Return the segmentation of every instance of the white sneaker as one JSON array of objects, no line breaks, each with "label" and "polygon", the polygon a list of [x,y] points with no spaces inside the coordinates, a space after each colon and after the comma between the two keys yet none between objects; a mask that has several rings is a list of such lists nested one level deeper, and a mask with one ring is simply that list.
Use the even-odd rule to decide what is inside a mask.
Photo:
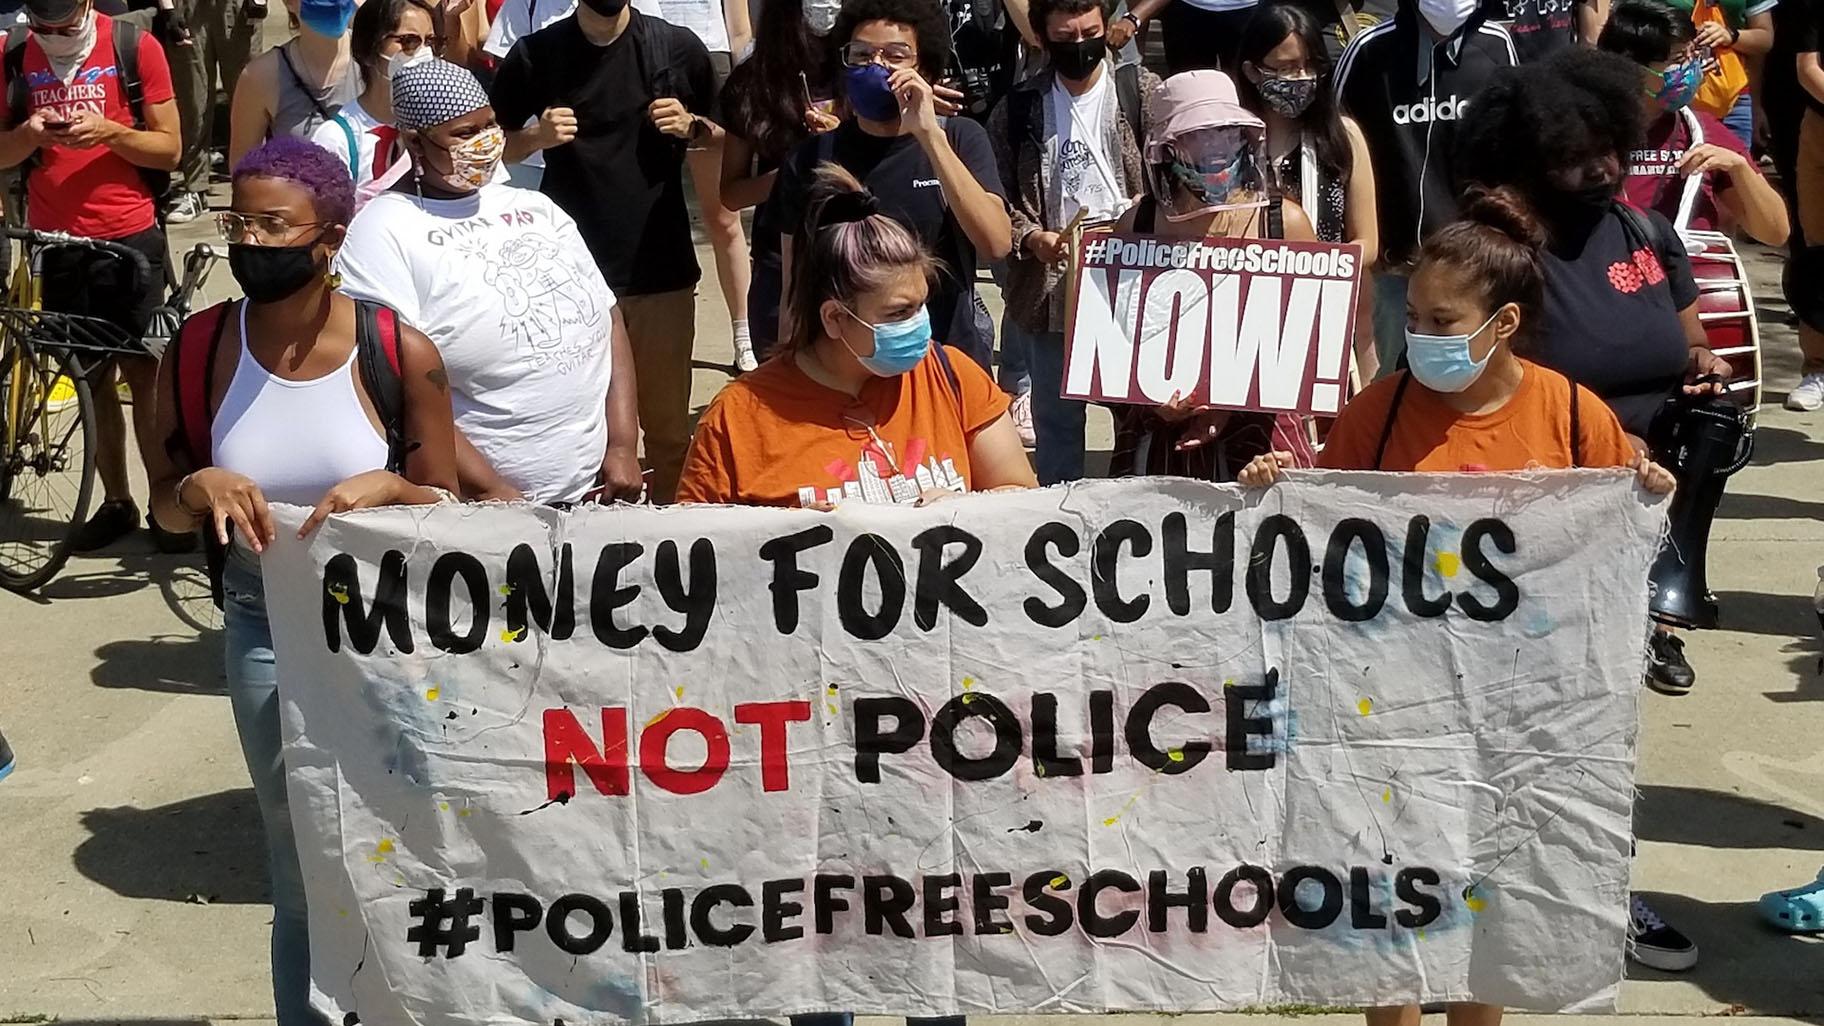
[{"label": "white sneaker", "polygon": [[205,197],[199,193],[185,191],[170,205],[165,216],[167,223],[174,224],[187,223],[206,213],[208,209]]},{"label": "white sneaker", "polygon": [[735,351],[735,365],[739,373],[748,373],[757,369],[758,364],[749,339],[738,336],[734,338]]},{"label": "white sneaker", "polygon": [[1036,444],[1036,437],[1033,425],[1030,392],[1024,392],[1014,398],[1009,411],[1022,444],[1025,448],[1032,449]]},{"label": "white sneaker", "polygon": [[1814,412],[1824,408],[1824,371],[1814,371],[1803,375],[1801,381],[1788,395],[1785,401],[1785,407],[1789,410],[1801,412]]}]

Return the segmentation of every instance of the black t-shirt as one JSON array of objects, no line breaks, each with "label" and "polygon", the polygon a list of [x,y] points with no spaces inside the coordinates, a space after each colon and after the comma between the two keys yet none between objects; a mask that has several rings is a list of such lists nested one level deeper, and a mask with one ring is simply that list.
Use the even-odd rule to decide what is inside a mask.
[{"label": "black t-shirt", "polygon": [[[942,264],[927,303],[935,338],[980,359],[991,346],[991,339],[978,337],[972,296],[976,261],[975,249],[956,221],[935,171],[916,140],[908,135],[884,138],[867,134],[851,119],[829,134],[805,142],[786,159],[776,179],[769,210],[779,231],[794,235],[804,216],[806,196],[816,163],[832,160],[850,172],[877,197],[882,211],[904,223]],[[990,192],[1005,199],[1004,189],[986,132],[978,123],[964,118],[948,118],[944,130],[953,149],[977,181]]]},{"label": "black t-shirt", "polygon": [[611,288],[618,294],[638,295],[693,287],[700,275],[681,182],[685,142],[658,132],[647,111],[654,98],[678,97],[691,112],[708,116],[715,97],[714,76],[706,49],[693,32],[635,12],[623,35],[604,48],[587,41],[573,15],[519,40],[503,62],[493,85],[492,102],[501,125],[516,128],[553,106],[574,108],[579,133],[572,143],[543,151],[546,164],[541,189],[573,217]]},{"label": "black t-shirt", "polygon": [[1521,64],[1536,62],[1575,44],[1578,39],[1577,8],[1583,0],[1483,0],[1482,8],[1488,21],[1501,23],[1508,31]]},{"label": "black t-shirt", "polygon": [[1687,256],[1667,221],[1657,213],[1644,214],[1654,227],[1653,238],[1641,238],[1617,210],[1604,216],[1582,244],[1554,243],[1545,253],[1545,320],[1527,356],[1593,390],[1608,403],[1627,432],[1644,438],[1654,415],[1683,382],[1689,359],[1688,345],[1678,312],[1696,301],[1698,293]]},{"label": "black t-shirt", "polygon": [[[1824,0],[1808,0],[1805,4],[1805,16],[1802,29],[1793,52],[1798,53],[1824,52]],[[1824,116],[1824,103],[1801,87],[1801,91],[1811,109]]]}]

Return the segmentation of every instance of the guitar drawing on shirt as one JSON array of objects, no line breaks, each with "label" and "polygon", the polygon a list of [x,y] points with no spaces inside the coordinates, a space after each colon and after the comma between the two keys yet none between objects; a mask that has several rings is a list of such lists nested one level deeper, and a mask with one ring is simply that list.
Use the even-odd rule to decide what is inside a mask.
[{"label": "guitar drawing on shirt", "polygon": [[554,360],[568,362],[577,354],[565,351],[596,342],[596,332],[567,333],[574,344],[565,348],[565,325],[598,326],[603,315],[591,291],[582,284],[582,277],[553,240],[538,234],[525,234],[506,241],[497,254],[489,255],[483,278],[502,295],[504,311],[501,326],[502,335],[531,356],[535,367]]}]

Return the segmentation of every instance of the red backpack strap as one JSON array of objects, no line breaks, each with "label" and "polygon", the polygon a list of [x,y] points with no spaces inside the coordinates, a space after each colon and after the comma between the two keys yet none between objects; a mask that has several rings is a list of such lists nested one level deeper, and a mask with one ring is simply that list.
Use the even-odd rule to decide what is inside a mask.
[{"label": "red backpack strap", "polygon": [[403,387],[399,324],[396,312],[389,307],[357,299],[357,367],[385,431],[388,447],[388,470],[402,474],[409,449],[405,439]]},{"label": "red backpack strap", "polygon": [[175,460],[180,456],[191,471],[212,465],[211,406],[217,352],[233,302],[229,301],[215,305],[185,319],[170,350],[177,428],[166,444],[168,453]]}]

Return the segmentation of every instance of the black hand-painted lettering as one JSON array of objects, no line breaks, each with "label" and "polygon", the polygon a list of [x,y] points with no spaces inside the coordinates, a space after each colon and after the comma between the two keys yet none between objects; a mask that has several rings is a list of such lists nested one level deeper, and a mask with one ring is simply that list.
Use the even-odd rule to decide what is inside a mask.
[{"label": "black hand-painted lettering", "polygon": [[1071,882],[1063,872],[1058,870],[1043,870],[1029,875],[1022,884],[1022,896],[1025,904],[1031,911],[1023,917],[1026,927],[1036,935],[1049,937],[1063,935],[1071,930],[1073,909],[1070,902],[1058,896],[1055,892],[1070,890]]},{"label": "black hand-painted lettering", "polygon": [[622,891],[619,897],[619,910],[622,929],[622,946],[624,951],[631,953],[652,953],[661,950],[659,938],[646,934],[642,925],[642,915],[638,893],[631,891]]},{"label": "black hand-painted lettering", "polygon": [[[1245,864],[1231,869],[1218,883],[1212,903],[1218,917],[1228,926],[1239,929],[1251,929],[1265,922],[1275,905],[1275,886],[1271,873],[1263,867]],[[1250,886],[1253,893],[1253,904],[1246,910],[1235,905],[1235,889],[1244,883]]]},{"label": "black hand-painted lettering", "polygon": [[1442,902],[1439,896],[1421,889],[1421,887],[1438,887],[1441,881],[1440,876],[1434,869],[1426,867],[1407,867],[1401,869],[1395,876],[1395,892],[1398,899],[1410,907],[1396,910],[1394,918],[1399,926],[1410,929],[1424,928],[1437,920],[1442,913]]},{"label": "black hand-painted lettering", "polygon": [[1147,891],[1148,931],[1156,933],[1165,932],[1168,928],[1168,913],[1171,908],[1180,907],[1186,909],[1186,925],[1193,934],[1206,932],[1210,907],[1210,893],[1206,869],[1200,865],[1188,868],[1186,891],[1172,894],[1168,885],[1168,873],[1163,870],[1150,871]]},{"label": "black hand-painted lettering", "polygon": [[1429,535],[1431,523],[1428,517],[1416,514],[1410,520],[1402,561],[1402,588],[1405,607],[1417,617],[1432,618],[1444,616],[1450,607],[1452,597],[1448,591],[1436,598],[1427,597],[1424,589],[1429,557]]},{"label": "black hand-painted lettering", "polygon": [[[984,627],[988,621],[987,611],[961,587],[960,581],[977,563],[983,551],[983,543],[980,538],[954,525],[940,525],[919,533],[912,541],[919,554],[919,566],[914,596],[914,622],[921,630],[930,631],[935,627],[940,606],[970,625]],[[952,545],[960,545],[963,549],[953,560],[945,561],[946,548]]]},{"label": "black hand-painted lettering", "polygon": [[[613,930],[613,917],[607,905],[599,899],[587,894],[567,894],[552,902],[546,916],[547,934],[553,944],[565,953],[577,956],[592,954],[606,943]],[[570,916],[580,912],[588,926],[582,934],[571,933]]]},{"label": "black hand-painted lettering", "polygon": [[670,539],[661,541],[656,551],[655,582],[661,597],[672,611],[684,615],[685,621],[682,631],[662,626],[652,627],[652,636],[667,650],[675,652],[693,652],[702,642],[715,611],[718,586],[716,553],[713,542],[707,538],[699,538],[691,544],[688,586],[680,570],[678,545]]},{"label": "black hand-painted lettering", "polygon": [[339,553],[328,559],[323,570],[322,620],[326,645],[331,654],[341,651],[342,630],[346,630],[350,648],[365,656],[374,652],[383,626],[393,647],[400,653],[411,654],[415,649],[406,602],[407,584],[405,554],[389,549],[381,558],[373,605],[369,607],[364,603],[356,558],[351,554]]},{"label": "black hand-painted lettering", "polygon": [[1083,772],[1081,759],[1076,757],[1063,758],[1058,755],[1058,730],[1057,725],[1058,697],[1052,692],[1037,692],[1032,698],[1033,760],[1038,774],[1045,777],[1060,777],[1079,776]]},{"label": "black hand-painted lettering", "polygon": [[1149,688],[1136,700],[1127,717],[1125,735],[1127,745],[1137,761],[1148,768],[1167,775],[1174,775],[1188,771],[1204,760],[1213,748],[1209,740],[1187,739],[1176,750],[1161,750],[1154,742],[1151,735],[1152,721],[1162,707],[1170,705],[1189,713],[1207,713],[1212,707],[1198,690],[1180,682],[1165,682]]},{"label": "black hand-painted lettering", "polygon": [[1517,550],[1516,538],[1511,527],[1503,521],[1491,518],[1474,520],[1465,531],[1462,540],[1462,564],[1477,578],[1494,589],[1497,598],[1493,604],[1486,603],[1470,592],[1457,595],[1457,603],[1472,620],[1484,622],[1498,622],[1510,616],[1517,610],[1520,600],[1520,592],[1513,579],[1496,566],[1483,550],[1483,541],[1492,542],[1497,550],[1505,555],[1513,555]]},{"label": "black hand-painted lettering", "polygon": [[819,935],[828,935],[834,931],[834,913],[848,910],[851,906],[846,899],[835,894],[837,890],[854,891],[857,879],[851,874],[833,874],[819,873],[813,877],[813,906],[814,928]]},{"label": "black hand-painted lettering", "polygon": [[1080,540],[1076,532],[1063,523],[1049,522],[1034,530],[1025,547],[1026,564],[1034,576],[1058,594],[1060,600],[1054,605],[1047,605],[1036,597],[1027,597],[1022,605],[1026,614],[1037,625],[1053,628],[1063,627],[1075,621],[1087,606],[1087,594],[1077,581],[1049,560],[1046,549],[1054,547],[1060,556],[1067,558],[1076,556],[1080,550]]},{"label": "black hand-painted lettering", "polygon": [[682,950],[691,944],[686,929],[686,905],[684,893],[680,888],[663,888],[661,894],[662,924],[664,928],[664,942],[666,950]]},{"label": "black hand-painted lettering", "polygon": [[615,542],[604,546],[598,559],[591,585],[589,609],[592,632],[601,643],[615,649],[631,649],[643,641],[649,631],[643,626],[621,628],[615,623],[614,611],[633,603],[641,590],[637,584],[620,586],[620,572],[644,554],[644,547],[636,542]]},{"label": "black hand-painted lettering", "polygon": [[974,935],[999,935],[1013,932],[1013,925],[1002,913],[1010,908],[1010,898],[999,891],[1012,885],[1012,874],[996,871],[986,871],[973,874],[971,882]]},{"label": "black hand-painted lettering", "polygon": [[1271,717],[1249,717],[1246,702],[1270,702],[1275,696],[1279,680],[1278,668],[1269,668],[1261,685],[1233,685],[1224,688],[1226,727],[1225,740],[1226,768],[1232,771],[1259,771],[1274,768],[1277,754],[1270,750],[1258,752],[1252,750],[1248,740],[1250,736],[1272,737],[1274,732]]},{"label": "black hand-painted lettering", "polygon": [[[1284,514],[1273,514],[1263,519],[1257,530],[1251,547],[1246,578],[1246,591],[1251,604],[1261,619],[1269,621],[1287,619],[1299,613],[1308,597],[1311,585],[1312,561],[1308,540],[1298,522]],[[1283,601],[1272,595],[1272,571],[1277,551],[1283,542],[1287,554],[1289,592]]]},{"label": "black hand-painted lettering", "polygon": [[[845,631],[857,639],[871,641],[880,639],[891,633],[899,621],[906,599],[906,581],[903,560],[890,543],[878,535],[868,533],[855,538],[844,555],[839,574],[837,601],[839,619]],[[874,613],[865,611],[864,583],[870,569],[880,592],[880,606]]]},{"label": "black hand-painted lettering", "polygon": [[1351,867],[1350,875],[1351,927],[1360,930],[1379,930],[1387,927],[1388,918],[1374,908],[1373,881],[1368,867]]},{"label": "black hand-painted lettering", "polygon": [[1089,693],[1091,748],[1091,774],[1105,774],[1111,772],[1113,764],[1115,728],[1114,695],[1112,691],[1100,690]]},{"label": "black hand-painted lettering", "polygon": [[[1375,523],[1361,518],[1344,518],[1332,531],[1323,563],[1322,580],[1325,602],[1332,615],[1345,622],[1364,622],[1379,616],[1390,590],[1390,568],[1385,535]],[[1368,594],[1358,602],[1349,594],[1347,570],[1352,547],[1358,542],[1361,546],[1368,575]]]},{"label": "black hand-painted lettering", "polygon": [[[862,783],[880,783],[880,755],[904,753],[924,739],[925,724],[922,712],[912,700],[898,695],[855,699],[853,706],[855,741],[855,778]],[[894,724],[890,731],[883,730],[883,721],[890,718]]]},{"label": "black hand-painted lettering", "polygon": [[1191,612],[1189,577],[1192,572],[1207,572],[1210,576],[1210,612],[1218,615],[1227,613],[1232,605],[1235,561],[1234,512],[1220,514],[1212,528],[1210,550],[1203,551],[1192,550],[1189,545],[1187,519],[1183,513],[1174,512],[1165,517],[1161,528],[1163,572],[1167,605],[1174,614],[1184,616]]},{"label": "black hand-painted lettering", "polygon": [[[453,654],[472,653],[480,648],[487,634],[492,604],[490,600],[487,574],[479,559],[465,552],[444,552],[434,562],[426,584],[425,609],[427,636],[434,647]],[[470,607],[470,620],[466,631],[458,636],[452,621],[454,594],[459,578]]]},{"label": "black hand-painted lettering", "polygon": [[882,936],[888,928],[900,938],[913,938],[916,934],[906,915],[916,903],[916,893],[912,884],[903,878],[890,875],[870,875],[863,878],[862,887],[865,932],[871,936]]},{"label": "black hand-painted lettering", "polygon": [[575,602],[572,544],[564,543],[559,550],[554,601],[552,592],[547,591],[546,575],[531,544],[519,544],[510,551],[506,564],[506,593],[504,605],[507,633],[516,642],[527,641],[531,635],[530,626],[535,623],[540,633],[556,641],[568,640],[575,631]]},{"label": "black hand-painted lettering", "polygon": [[780,635],[789,635],[795,632],[800,621],[799,594],[817,587],[820,582],[819,574],[798,568],[797,555],[833,541],[833,531],[828,525],[819,525],[787,536],[771,539],[759,547],[759,556],[774,565],[770,587],[775,628]]},{"label": "black hand-painted lettering", "polygon": [[1118,937],[1134,927],[1140,917],[1136,908],[1125,910],[1106,917],[1097,906],[1097,900],[1104,889],[1115,889],[1129,894],[1141,891],[1140,884],[1129,874],[1121,870],[1105,869],[1092,873],[1079,892],[1077,906],[1078,918],[1088,936],[1104,939]]},{"label": "black hand-painted lettering", "polygon": [[794,900],[786,900],[786,896],[799,893],[805,888],[802,879],[777,879],[764,881],[762,887],[761,933],[765,943],[775,943],[802,938],[804,934],[803,926],[787,921],[796,919],[803,911],[802,903]]},{"label": "black hand-painted lettering", "polygon": [[961,885],[961,875],[957,873],[927,875],[923,877],[923,924],[925,937],[950,936],[961,936],[965,928],[952,917],[960,906],[960,898],[954,893]]},{"label": "black hand-painted lettering", "polygon": [[711,917],[717,906],[726,904],[741,908],[751,908],[755,902],[747,889],[737,884],[725,883],[712,885],[699,892],[692,901],[691,914],[691,932],[704,943],[713,947],[734,947],[746,941],[756,930],[750,923],[737,923],[725,928],[716,925]]},{"label": "black hand-painted lettering", "polygon": [[1128,518],[1110,523],[1096,537],[1092,546],[1091,586],[1096,605],[1105,616],[1117,623],[1132,623],[1144,615],[1150,605],[1150,595],[1143,593],[1131,599],[1124,599],[1119,592],[1118,571],[1122,546],[1127,545],[1136,559],[1150,555],[1153,547],[1152,536],[1142,524]]},{"label": "black hand-painted lettering", "polygon": [[[1006,773],[1018,760],[1023,747],[1023,733],[1019,719],[1003,702],[991,695],[975,692],[966,692],[952,698],[943,705],[931,723],[931,746],[933,757],[940,767],[956,779],[970,781],[991,779]],[[978,717],[987,721],[994,731],[995,745],[987,755],[977,758],[966,755],[957,747],[956,736],[960,725],[969,717]]]},{"label": "black hand-painted lettering", "polygon": [[[1278,888],[1279,906],[1282,916],[1295,926],[1310,930],[1320,930],[1326,928],[1340,916],[1344,902],[1344,889],[1342,883],[1333,872],[1322,867],[1300,866],[1291,869],[1282,875]],[[1321,901],[1315,909],[1308,909],[1301,904],[1299,898],[1300,885],[1314,882],[1321,890]]]},{"label": "black hand-painted lettering", "polygon": [[512,953],[515,949],[517,935],[535,930],[542,920],[543,909],[539,901],[529,894],[510,892],[496,892],[489,901],[493,930],[495,950],[501,954]]}]

